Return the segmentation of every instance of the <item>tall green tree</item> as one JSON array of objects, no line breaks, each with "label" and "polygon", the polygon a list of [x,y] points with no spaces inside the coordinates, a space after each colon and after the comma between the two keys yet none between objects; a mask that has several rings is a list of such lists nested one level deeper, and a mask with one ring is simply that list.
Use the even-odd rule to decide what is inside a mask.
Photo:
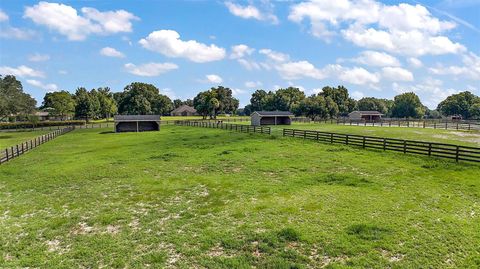
[{"label": "tall green tree", "polygon": [[170,98],[159,93],[159,89],[151,84],[135,82],[125,86],[123,93],[115,96],[118,100],[118,113],[123,114],[145,115],[152,114],[167,115],[173,108],[173,103]]},{"label": "tall green tree", "polygon": [[81,87],[76,90],[74,98],[75,102],[75,116],[78,118],[82,118],[88,121],[97,117],[100,105],[98,99],[94,93],[87,91],[85,88]]},{"label": "tall green tree", "polygon": [[109,118],[113,115],[117,113],[118,107],[117,109],[117,104],[114,98],[114,96],[109,87],[105,87],[101,88],[98,88],[96,92],[98,101],[99,101],[99,116],[102,118]]},{"label": "tall green tree", "polygon": [[44,109],[51,109],[51,113],[55,115],[60,116],[62,120],[65,120],[67,116],[75,112],[75,106],[76,104],[74,99],[70,93],[66,91],[60,91],[56,92],[46,93],[43,100],[42,107]]},{"label": "tall green tree", "polygon": [[274,96],[275,104],[275,110],[286,111],[291,111],[297,106],[305,99],[305,93],[298,88],[292,87],[287,87],[289,88],[282,89],[278,89],[275,93],[275,98]]},{"label": "tall green tree", "polygon": [[425,106],[421,102],[419,98],[414,92],[408,92],[395,96],[393,105],[392,110],[392,116],[400,118],[419,118],[424,116],[425,112]]},{"label": "tall green tree", "polygon": [[20,115],[18,114],[26,115],[31,114],[35,110],[36,104],[36,100],[28,94],[23,91],[23,87],[20,81],[18,81],[15,77],[11,75],[7,75],[3,78],[0,74],[0,120],[4,120],[6,118],[11,115]]},{"label": "tall green tree", "polygon": [[322,95],[315,94],[306,98],[300,102],[299,109],[295,114],[299,115],[303,115],[308,117],[312,119],[312,120],[319,119],[327,118],[329,116],[329,112],[327,108],[326,100],[325,99]]},{"label": "tall green tree", "polygon": [[348,90],[346,87],[339,85],[341,86],[335,87],[331,87],[327,86],[322,88],[322,92],[320,94],[324,96],[325,97],[329,97],[336,103],[338,107],[339,113],[344,114],[348,113],[354,110],[356,105],[356,101],[354,99],[350,98]]},{"label": "tall green tree", "polygon": [[388,106],[385,100],[386,99],[380,99],[372,97],[366,97],[361,99],[357,102],[357,106],[358,110],[363,111],[378,111],[382,113],[383,114],[387,114],[389,111]]},{"label": "tall green tree", "polygon": [[475,95],[468,91],[460,92],[461,93],[451,95],[441,102],[439,104],[437,108],[440,112],[446,116],[455,115],[461,115],[464,119],[468,119],[474,117],[478,117],[479,112],[478,107],[480,103],[480,97]]}]

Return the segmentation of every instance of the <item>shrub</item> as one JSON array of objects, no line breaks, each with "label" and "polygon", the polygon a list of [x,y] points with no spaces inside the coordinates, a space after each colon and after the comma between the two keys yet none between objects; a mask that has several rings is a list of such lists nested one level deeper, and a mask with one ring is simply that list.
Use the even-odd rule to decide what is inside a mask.
[{"label": "shrub", "polygon": [[84,125],[87,123],[83,120],[70,120],[68,121],[51,121],[29,122],[0,122],[0,129],[25,129],[46,127],[59,126],[70,126],[74,125],[76,126],[80,125]]}]

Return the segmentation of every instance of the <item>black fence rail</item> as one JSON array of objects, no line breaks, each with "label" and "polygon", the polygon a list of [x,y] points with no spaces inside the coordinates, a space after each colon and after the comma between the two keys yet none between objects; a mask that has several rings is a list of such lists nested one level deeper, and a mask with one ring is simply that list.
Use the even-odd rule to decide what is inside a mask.
[{"label": "black fence rail", "polygon": [[418,154],[435,157],[454,159],[457,161],[463,161],[480,162],[480,148],[430,142],[397,139],[347,134],[325,132],[305,130],[289,129],[283,129],[283,136],[288,137],[295,137],[323,142],[356,146],[364,148],[369,148],[378,149],[386,151],[394,151],[406,153]]},{"label": "black fence rail", "polygon": [[176,125],[185,126],[201,127],[208,128],[215,128],[234,131],[246,133],[258,133],[271,135],[271,128],[263,126],[256,126],[240,124],[234,124],[219,122],[192,121],[176,121],[175,123]]},{"label": "black fence rail", "polygon": [[7,162],[25,153],[30,150],[35,148],[42,144],[43,144],[61,135],[70,132],[76,128],[72,126],[63,129],[57,130],[41,136],[35,138],[5,149],[0,152],[0,164]]},{"label": "black fence rail", "polygon": [[480,131],[480,123],[477,121],[451,121],[429,120],[387,120],[389,119],[383,120],[374,121],[362,120],[358,120],[340,119],[335,122],[339,124],[357,126],[361,126],[400,127],[432,128],[435,129],[458,130],[464,130],[471,131],[473,130]]}]

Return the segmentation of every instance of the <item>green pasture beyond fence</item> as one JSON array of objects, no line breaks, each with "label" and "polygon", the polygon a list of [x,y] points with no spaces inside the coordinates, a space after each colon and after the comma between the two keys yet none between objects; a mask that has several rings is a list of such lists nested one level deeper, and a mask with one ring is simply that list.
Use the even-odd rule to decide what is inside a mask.
[{"label": "green pasture beyond fence", "polygon": [[431,156],[436,157],[454,159],[457,161],[463,161],[480,162],[480,148],[439,143],[419,141],[367,136],[316,131],[292,129],[283,129],[283,136],[288,137],[294,137],[325,142],[356,146],[364,148],[380,149],[386,151],[393,151]]},{"label": "green pasture beyond fence", "polygon": [[221,121],[214,122],[204,121],[176,121],[175,124],[181,126],[189,126],[198,127],[211,128],[215,128],[234,131],[248,133],[254,133],[271,134],[271,128],[264,126],[256,126],[240,124],[236,124],[224,123]]},{"label": "green pasture beyond fence", "polygon": [[33,149],[61,135],[70,132],[76,128],[71,126],[62,129],[53,131],[49,133],[24,142],[20,144],[15,145],[0,151],[0,164],[4,163],[25,153],[32,149]]}]

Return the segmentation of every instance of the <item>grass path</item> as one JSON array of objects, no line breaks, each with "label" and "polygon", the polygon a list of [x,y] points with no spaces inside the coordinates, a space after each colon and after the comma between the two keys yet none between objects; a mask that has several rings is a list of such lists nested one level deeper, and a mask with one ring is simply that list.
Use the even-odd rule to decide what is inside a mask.
[{"label": "grass path", "polygon": [[95,267],[132,268],[251,268],[302,268],[326,266],[330,268],[476,268],[480,263],[480,166],[386,152],[364,150],[293,139],[236,133],[220,130],[188,127],[164,126],[160,132],[113,134],[100,129],[78,130],[58,138],[0,167],[0,267],[37,267],[50,268]]},{"label": "grass path", "polygon": [[26,141],[47,133],[50,131],[27,131],[25,132],[0,132],[0,150],[4,149],[7,147],[13,146]]}]

